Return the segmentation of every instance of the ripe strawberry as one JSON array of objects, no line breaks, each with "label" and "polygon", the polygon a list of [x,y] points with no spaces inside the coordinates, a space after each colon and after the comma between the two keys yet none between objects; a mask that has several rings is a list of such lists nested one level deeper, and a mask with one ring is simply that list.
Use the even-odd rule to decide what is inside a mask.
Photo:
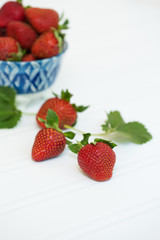
[{"label": "ripe strawberry", "polygon": [[37,123],[42,127],[45,127],[44,123],[40,122],[38,118],[40,117],[41,118],[45,119],[47,114],[48,109],[51,109],[58,115],[59,119],[59,127],[60,129],[64,129],[66,124],[67,125],[71,126],[76,123],[77,117],[77,112],[81,112],[88,108],[88,106],[85,107],[81,106],[76,106],[75,104],[71,104],[70,101],[72,94],[69,93],[68,90],[64,91],[62,89],[61,96],[59,97],[55,94],[54,93],[55,97],[53,98],[48,99],[41,107],[38,112],[36,116]]},{"label": "ripe strawberry", "polygon": [[12,57],[12,53],[18,53],[18,42],[14,39],[10,37],[0,37],[0,60],[6,60],[11,57]]},{"label": "ripe strawberry", "polygon": [[116,156],[113,150],[107,144],[102,142],[99,142],[94,145],[95,144],[88,144],[86,145],[79,151],[78,156],[78,163],[82,170],[87,174],[93,179],[97,181],[103,181],[108,180],[112,177],[112,173],[116,158]]},{"label": "ripe strawberry", "polygon": [[31,54],[27,54],[23,56],[25,57],[22,58],[22,61],[33,61],[37,59]]},{"label": "ripe strawberry", "polygon": [[37,33],[35,32],[31,26],[23,22],[19,21],[11,21],[7,26],[7,36],[13,37],[14,38],[18,41],[22,48],[29,49],[30,49],[33,43],[37,37]]},{"label": "ripe strawberry", "polygon": [[21,61],[22,58],[25,53],[25,50],[21,49],[21,48],[19,44],[14,38],[10,37],[0,37],[0,60],[11,61]]},{"label": "ripe strawberry", "polygon": [[41,59],[45,58],[49,58],[58,55],[58,52],[59,54],[61,48],[61,44],[62,44],[55,35],[54,31],[52,30],[50,30],[43,33],[43,34],[39,36],[33,44],[31,50],[32,54],[37,58]]},{"label": "ripe strawberry", "polygon": [[110,142],[103,139],[95,139],[93,143],[88,143],[88,138],[89,138],[91,134],[87,133],[89,134],[84,134],[84,137],[82,141],[76,144],[71,144],[69,145],[69,149],[73,152],[78,154],[78,163],[80,167],[88,176],[94,180],[98,181],[102,181],[109,180],[112,176],[112,174],[116,159],[116,156],[112,148],[116,146],[116,144]]},{"label": "ripe strawberry", "polygon": [[36,136],[34,144],[32,150],[32,156],[33,160],[38,161],[38,162],[41,161],[57,156],[62,153],[64,149],[66,144],[66,140],[64,134],[52,128],[44,128],[40,130]]},{"label": "ripe strawberry", "polygon": [[45,125],[46,128],[41,129],[36,136],[33,146],[32,151],[32,158],[36,161],[42,161],[57,156],[62,153],[65,148],[67,140],[66,139],[66,138],[73,139],[75,135],[75,134],[71,132],[69,132],[61,133],[63,132],[59,129],[58,124],[59,120],[58,117],[55,112],[53,112],[50,108],[47,113],[46,120],[42,119],[40,120],[42,121],[46,124]]},{"label": "ripe strawberry", "polygon": [[47,9],[37,8],[30,7],[25,10],[25,14],[28,21],[33,27],[37,32],[42,33],[50,29],[50,27],[56,28],[58,27],[58,23],[59,19],[58,14],[57,12],[51,9]]},{"label": "ripe strawberry", "polygon": [[25,17],[25,12],[23,7],[19,2],[22,2],[19,0],[17,0],[17,2],[13,1],[9,1],[7,2],[1,7],[0,12],[0,28],[6,27],[9,22],[13,20],[15,20],[24,21]]}]

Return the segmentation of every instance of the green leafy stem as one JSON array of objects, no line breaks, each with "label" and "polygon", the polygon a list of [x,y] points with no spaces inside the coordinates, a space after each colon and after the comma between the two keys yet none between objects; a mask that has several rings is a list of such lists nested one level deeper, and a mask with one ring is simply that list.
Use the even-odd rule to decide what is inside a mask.
[{"label": "green leafy stem", "polygon": [[[143,124],[139,122],[135,121],[126,123],[123,119],[119,111],[113,111],[108,114],[107,115],[107,119],[101,127],[103,132],[99,133],[93,133],[90,135],[95,136],[102,136],[106,137],[111,140],[115,139],[114,140],[119,142],[123,141],[128,142],[132,142],[136,144],[142,144],[152,139],[152,135],[151,135]],[[86,134],[85,133],[73,127],[71,127],[67,125],[65,125],[65,128],[74,130],[82,134]]]}]

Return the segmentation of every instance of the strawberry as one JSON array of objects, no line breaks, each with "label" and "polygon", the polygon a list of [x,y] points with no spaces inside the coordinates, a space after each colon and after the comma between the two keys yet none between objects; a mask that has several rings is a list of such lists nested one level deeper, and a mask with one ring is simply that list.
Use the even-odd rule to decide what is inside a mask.
[{"label": "strawberry", "polygon": [[50,29],[50,27],[56,28],[58,27],[58,23],[59,19],[58,14],[55,10],[49,9],[36,8],[30,7],[25,10],[25,15],[28,21],[33,27],[37,32],[42,33]]},{"label": "strawberry", "polygon": [[9,37],[0,37],[0,60],[11,60],[11,59],[12,58],[13,58],[12,60],[15,60],[13,59],[15,58],[12,57],[17,57],[17,61],[19,56],[19,61],[20,59],[21,58],[23,54],[19,46],[17,41],[13,38]]},{"label": "strawberry", "polygon": [[90,144],[86,145],[79,151],[78,156],[78,163],[82,170],[87,174],[93,179],[99,181],[103,181],[108,180],[112,177],[112,173],[115,162],[116,156],[112,149],[106,144],[102,142],[99,142],[94,145],[95,144]]},{"label": "strawberry", "polygon": [[7,26],[7,36],[13,37],[14,38],[18,41],[22,48],[29,49],[30,49],[33,43],[37,37],[37,33],[35,32],[31,26],[23,22],[19,21],[11,21]]},{"label": "strawberry", "polygon": [[25,55],[24,56],[22,59],[22,61],[33,61],[37,59],[31,54],[29,53]]},{"label": "strawberry", "polygon": [[43,123],[39,121],[39,117],[45,119],[47,114],[48,109],[52,109],[58,115],[59,119],[59,127],[60,129],[64,129],[66,124],[67,125],[71,126],[76,123],[77,117],[77,112],[81,112],[88,108],[88,106],[84,107],[85,106],[76,106],[75,104],[71,104],[70,101],[72,94],[69,93],[68,90],[64,91],[62,89],[61,94],[61,95],[59,98],[58,95],[54,94],[55,97],[53,98],[48,99],[41,107],[38,112],[36,116],[37,123],[42,127],[45,127],[44,123]]},{"label": "strawberry", "polygon": [[25,17],[25,12],[20,0],[17,0],[17,2],[13,1],[9,1],[7,2],[1,7],[0,12],[0,28],[2,28],[6,27],[9,22],[13,20],[15,20],[24,21]]},{"label": "strawberry", "polygon": [[53,112],[50,108],[47,113],[46,119],[47,120],[41,119],[45,124],[46,128],[41,129],[36,136],[35,139],[32,149],[32,156],[33,160],[37,161],[41,161],[55,157],[61,154],[65,148],[67,142],[66,138],[73,139],[75,135],[74,133],[70,132],[63,133],[59,128],[58,125],[59,120],[58,117],[55,112]]},{"label": "strawberry", "polygon": [[112,148],[116,146],[116,144],[110,142],[103,139],[95,139],[93,143],[88,143],[88,138],[89,138],[91,134],[87,133],[89,134],[84,134],[84,137],[82,141],[76,144],[71,144],[69,145],[69,149],[75,153],[78,153],[78,158],[77,156],[79,166],[88,176],[94,180],[99,181],[103,181],[108,180],[112,177],[113,169],[115,164],[116,158],[116,156]]},{"label": "strawberry", "polygon": [[39,36],[33,44],[31,50],[32,54],[37,58],[41,59],[48,58],[58,55],[58,54],[60,51],[62,42],[56,37],[54,31],[52,30],[50,30],[43,33],[43,34]]},{"label": "strawberry", "polygon": [[64,149],[66,144],[66,140],[64,135],[56,130],[52,128],[44,128],[40,130],[36,136],[34,144],[32,150],[32,156],[33,160],[38,161],[42,161],[57,156],[62,153]]}]

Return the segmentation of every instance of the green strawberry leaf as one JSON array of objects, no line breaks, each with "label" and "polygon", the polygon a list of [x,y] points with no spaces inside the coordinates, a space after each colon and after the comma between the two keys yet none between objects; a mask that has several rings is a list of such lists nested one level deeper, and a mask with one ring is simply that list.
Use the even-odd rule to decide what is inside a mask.
[{"label": "green strawberry leaf", "polygon": [[22,113],[22,112],[17,109],[15,105],[16,93],[14,89],[9,87],[2,87],[1,85],[0,90],[0,128],[12,128],[16,126],[21,117]]},{"label": "green strawberry leaf", "polygon": [[52,109],[48,109],[46,119],[47,123],[51,125],[54,124],[58,124],[59,123],[59,119],[57,115]]},{"label": "green strawberry leaf", "polygon": [[54,128],[56,130],[61,132],[61,131],[58,126],[59,122],[59,120],[58,116],[52,109],[48,109],[46,119],[45,124],[47,128]]},{"label": "green strawberry leaf", "polygon": [[112,148],[112,149],[118,145],[110,141],[108,141],[104,139],[101,139],[97,138],[95,139],[94,140],[95,143],[100,142],[102,142],[106,144]]},{"label": "green strawberry leaf", "polygon": [[122,117],[121,118],[121,114],[117,111],[113,111],[108,114],[107,115],[108,118],[104,125],[102,125],[102,129],[105,131],[109,131],[107,130],[111,128],[116,128],[121,125],[125,123]]},{"label": "green strawberry leaf", "polygon": [[18,121],[20,120],[22,113],[22,112],[18,110],[16,111],[15,111],[13,115],[6,119],[4,120],[6,121],[0,121],[0,126],[1,130],[3,128],[12,128],[16,126]]},{"label": "green strawberry leaf", "polygon": [[59,97],[58,94],[57,94],[54,92],[51,93],[55,96],[54,97],[58,98]]},{"label": "green strawberry leaf", "polygon": [[76,144],[72,144],[68,145],[68,147],[72,152],[77,154],[83,146],[84,145],[82,145],[79,143],[74,143]]},{"label": "green strawberry leaf", "polygon": [[[67,18],[66,21],[65,19],[63,23],[58,25],[58,31],[69,29],[68,23],[69,25],[69,21]],[[64,15],[63,15],[59,18],[59,22],[63,19]]]},{"label": "green strawberry leaf", "polygon": [[18,3],[22,5],[22,0],[16,0]]},{"label": "green strawberry leaf", "polygon": [[0,107],[0,121],[4,121],[8,119],[14,115],[14,113],[15,115],[17,110],[13,107],[8,104],[4,104],[6,105],[3,105],[3,109],[1,105]]},{"label": "green strawberry leaf", "polygon": [[115,133],[115,136],[117,136],[117,140],[121,138],[125,139],[128,141],[133,142],[137,144],[141,144],[145,143],[150,140],[151,140],[152,136],[151,135],[147,130],[143,124],[138,122],[133,122],[125,123],[121,115],[118,111],[113,111],[108,114],[107,115],[108,118],[102,126],[102,130],[106,132],[106,134]]},{"label": "green strawberry leaf", "polygon": [[54,28],[53,31],[55,36],[58,41],[59,53],[61,53],[63,49],[63,40],[57,29]]},{"label": "green strawberry leaf", "polygon": [[148,132],[144,125],[138,122],[129,122],[127,123],[122,125],[118,127],[116,131],[120,133],[123,137],[125,137],[131,141],[132,142],[137,144],[141,144],[145,143],[150,140],[152,139],[152,135]]},{"label": "green strawberry leaf", "polygon": [[0,86],[0,100],[3,99],[7,101],[7,99],[9,103],[10,102],[14,103],[15,101],[16,95],[16,91],[12,88],[6,86],[2,87],[4,86]]},{"label": "green strawberry leaf", "polygon": [[42,123],[46,123],[46,120],[39,117],[38,116],[38,120],[42,122]]},{"label": "green strawberry leaf", "polygon": [[75,137],[75,133],[70,131],[69,131],[62,134],[66,135],[64,136],[70,139],[73,139]]},{"label": "green strawberry leaf", "polygon": [[71,97],[73,96],[68,90],[68,88],[66,91],[62,90],[61,93],[61,99],[63,99],[69,102],[70,102]]},{"label": "green strawberry leaf", "polygon": [[80,143],[83,145],[87,145],[88,143],[89,137],[92,135],[89,133],[85,133],[87,134],[83,134],[83,138]]},{"label": "green strawberry leaf", "polygon": [[67,145],[69,145],[73,143],[67,139],[66,140]]},{"label": "green strawberry leaf", "polygon": [[72,104],[73,108],[77,111],[75,112],[82,112],[88,108],[90,106],[81,106],[83,105],[77,106],[76,104]]}]

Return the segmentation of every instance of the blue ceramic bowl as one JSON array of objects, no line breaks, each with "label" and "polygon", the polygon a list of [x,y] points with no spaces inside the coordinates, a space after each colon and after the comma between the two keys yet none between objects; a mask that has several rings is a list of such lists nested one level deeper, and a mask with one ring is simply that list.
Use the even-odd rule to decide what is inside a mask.
[{"label": "blue ceramic bowl", "polygon": [[55,80],[60,67],[62,58],[67,48],[67,43],[65,43],[64,46],[63,52],[54,57],[45,59],[27,62],[20,62],[4,61],[0,61],[0,86],[8,86],[14,88],[18,94],[27,94],[40,92],[47,89],[48,88],[52,85]]}]

